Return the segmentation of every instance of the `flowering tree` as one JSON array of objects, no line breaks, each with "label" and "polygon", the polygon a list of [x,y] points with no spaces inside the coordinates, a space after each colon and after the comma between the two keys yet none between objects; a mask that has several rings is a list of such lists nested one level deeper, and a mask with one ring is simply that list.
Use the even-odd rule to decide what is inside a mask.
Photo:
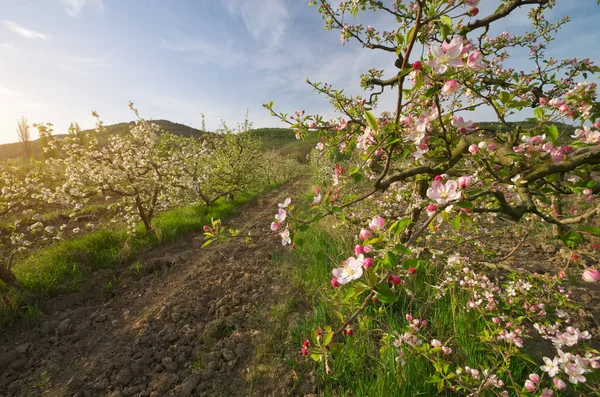
[{"label": "flowering tree", "polygon": [[[317,92],[328,97],[342,117],[328,121],[320,115],[277,113],[270,102],[265,107],[296,131],[299,138],[316,129],[323,138],[316,148],[333,156],[343,154],[352,157],[345,165],[337,164],[330,170],[332,189],[317,189],[309,217],[288,203],[281,203],[271,229],[279,231],[284,245],[290,244],[297,229],[331,214],[350,219],[350,211],[366,199],[393,190],[404,211],[391,219],[376,215],[359,233],[354,254],[333,271],[332,286],[346,289],[345,298],[356,304],[339,327],[315,331],[311,341],[306,341],[301,351],[330,368],[330,357],[343,351],[340,339],[359,316],[372,316],[385,323],[384,311],[369,310],[375,302],[392,311],[399,301],[413,300],[416,287],[405,287],[421,266],[438,266],[432,289],[418,287],[442,299],[449,295],[466,300],[462,309],[485,321],[485,331],[473,337],[487,342],[491,367],[475,369],[460,363],[459,357],[453,357],[450,343],[431,338],[426,319],[416,319],[406,312],[406,328],[400,329],[388,325],[383,342],[396,351],[401,362],[412,356],[425,357],[431,365],[430,383],[436,384],[440,392],[446,388],[472,395],[508,395],[508,391],[548,396],[567,387],[566,382],[598,391],[597,385],[585,381],[600,364],[598,353],[585,345],[592,335],[569,324],[581,312],[566,299],[561,278],[518,273],[498,284],[472,268],[469,258],[451,253],[433,253],[423,249],[430,235],[448,223],[458,239],[462,224],[476,225],[497,219],[555,224],[565,245],[571,249],[600,234],[592,222],[600,212],[600,131],[600,109],[596,95],[596,84],[586,80],[600,71],[589,59],[569,59],[560,61],[546,55],[548,44],[569,18],[549,22],[544,14],[557,3],[552,0],[504,0],[491,15],[479,15],[478,0],[416,0],[412,2],[363,0],[344,1],[335,7],[326,0],[312,1],[324,19],[326,29],[339,31],[342,44],[354,42],[369,50],[395,54],[395,72],[372,69],[361,76],[361,87],[371,92],[368,96],[350,96],[330,85],[307,81]],[[524,384],[517,384],[511,375],[511,361],[522,355],[529,330],[551,343],[555,351]],[[531,31],[515,35],[505,32],[493,37],[489,29],[518,13],[526,12],[531,24]],[[352,24],[351,19],[370,15],[383,13],[397,21],[397,30],[380,32],[372,25]],[[481,107],[493,110],[498,123],[477,126],[466,113]],[[380,93],[391,90],[398,94],[393,110],[374,115]],[[512,54],[527,50],[530,62],[519,70],[509,67]],[[600,280],[598,270],[586,269],[582,280],[593,282]],[[558,210],[562,201],[573,205],[573,213],[566,217]],[[353,181],[368,181],[369,189],[361,191]],[[511,122],[515,117],[528,117],[528,123]],[[566,125],[575,126],[575,133],[568,133]]]}]

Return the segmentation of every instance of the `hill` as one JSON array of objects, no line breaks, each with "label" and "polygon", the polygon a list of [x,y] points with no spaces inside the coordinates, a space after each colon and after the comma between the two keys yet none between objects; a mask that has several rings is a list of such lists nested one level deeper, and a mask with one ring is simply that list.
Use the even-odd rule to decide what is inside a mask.
[{"label": "hill", "polygon": [[[200,136],[206,132],[190,127],[186,125],[173,122],[166,120],[148,120],[153,123],[158,124],[162,130],[174,134],[188,137],[193,136]],[[105,131],[97,136],[101,144],[107,142],[109,136],[116,134],[125,134],[135,122],[131,121],[106,126]],[[22,156],[22,147],[20,142],[6,144],[0,145],[0,159],[14,159]],[[41,153],[39,139],[31,142],[32,153],[35,158],[39,158]],[[58,138],[66,136],[66,134],[58,134],[54,137]],[[93,130],[86,130],[83,132],[93,132]]]}]

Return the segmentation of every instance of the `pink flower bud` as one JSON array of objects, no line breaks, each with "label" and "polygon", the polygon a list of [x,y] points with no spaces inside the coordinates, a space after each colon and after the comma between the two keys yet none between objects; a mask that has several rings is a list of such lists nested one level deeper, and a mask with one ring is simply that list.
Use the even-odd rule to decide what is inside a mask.
[{"label": "pink flower bud", "polygon": [[583,195],[587,197],[591,196],[593,192],[592,191],[591,189],[584,189],[583,191]]},{"label": "pink flower bud", "polygon": [[348,336],[352,336],[353,334],[353,330],[352,328],[348,328],[346,331],[346,335]]},{"label": "pink flower bud", "polygon": [[391,281],[393,285],[397,285],[401,283],[401,279],[398,275],[394,275],[394,277],[393,275]]},{"label": "pink flower bud", "polygon": [[307,356],[308,354],[308,348],[304,347],[303,348],[302,346],[301,353],[303,356]]},{"label": "pink flower bud", "polygon": [[413,70],[417,70],[415,71],[421,70],[423,65],[421,61],[415,61],[412,66],[413,66]]},{"label": "pink flower bud", "polygon": [[593,245],[593,249],[597,251],[600,251],[600,243],[596,243]]},{"label": "pink flower bud", "polygon": [[462,176],[458,178],[458,183],[461,189],[465,189],[472,185],[472,178],[468,176]]},{"label": "pink flower bud", "polygon": [[434,178],[435,181],[442,181],[442,179],[443,179],[441,175],[436,175]]},{"label": "pink flower bud", "polygon": [[534,383],[530,380],[526,380],[525,383],[524,387],[527,391],[532,392],[536,389],[536,387]]},{"label": "pink flower bud", "polygon": [[488,144],[488,151],[492,152],[493,151],[496,149],[496,144],[492,143]]},{"label": "pink flower bud", "polygon": [[273,231],[277,231],[280,227],[281,226],[280,223],[276,222],[272,222],[271,225],[271,230]]},{"label": "pink flower bud", "polygon": [[408,272],[411,274],[416,274],[416,269],[413,267],[412,267],[408,269]]},{"label": "pink flower bud", "polygon": [[444,85],[442,89],[442,93],[445,95],[451,95],[457,92],[460,87],[458,81],[454,80],[448,80]]},{"label": "pink flower bud", "polygon": [[436,339],[432,339],[430,343],[432,347],[441,347],[441,343],[440,341]]},{"label": "pink flower bud", "polygon": [[373,218],[369,224],[369,228],[372,230],[378,230],[382,229],[385,225],[385,220],[380,216],[375,216],[377,217]]},{"label": "pink flower bud", "polygon": [[204,225],[203,228],[204,231],[207,232],[211,229],[210,228],[208,225]]},{"label": "pink flower bud", "polygon": [[558,390],[564,390],[567,386],[565,382],[558,378],[553,378],[553,382],[555,386]]},{"label": "pink flower bud", "polygon": [[542,106],[546,104],[547,103],[547,99],[543,97],[542,96],[539,100],[540,105],[542,105]]},{"label": "pink flower bud", "polygon": [[433,212],[437,210],[437,206],[434,204],[432,203],[428,205],[426,209],[429,212]]},{"label": "pink flower bud", "polygon": [[363,251],[363,246],[359,244],[356,244],[354,248],[354,252],[357,256],[363,254],[364,250]]},{"label": "pink flower bud", "polygon": [[413,319],[412,315],[410,314],[406,314],[405,317],[407,321],[411,322]]},{"label": "pink flower bud", "polygon": [[600,281],[600,271],[592,269],[587,269],[589,270],[584,271],[582,275],[582,279],[587,282],[596,282]]},{"label": "pink flower bud", "polygon": [[540,379],[540,376],[537,374],[533,373],[529,375],[529,379],[534,383],[539,383]]},{"label": "pink flower bud", "polygon": [[594,124],[594,127],[598,129],[599,127],[600,129],[600,121],[596,121]]},{"label": "pink flower bud", "polygon": [[360,240],[364,241],[370,238],[372,235],[371,231],[365,228],[362,228],[359,234],[359,236]]},{"label": "pink flower bud", "polygon": [[365,269],[369,269],[373,267],[374,266],[374,262],[373,258],[368,258],[370,257],[363,259],[363,266]]},{"label": "pink flower bud", "polygon": [[338,282],[337,278],[333,278],[331,281],[331,285],[335,288],[337,288],[341,286],[342,285]]},{"label": "pink flower bud", "polygon": [[468,14],[472,17],[476,16],[477,14],[478,16],[479,10],[477,7],[474,7],[472,8],[468,11]]},{"label": "pink flower bud", "polygon": [[371,245],[367,245],[363,247],[364,254],[365,253],[369,253],[373,250],[373,246]]},{"label": "pink flower bud", "polygon": [[473,144],[472,143],[469,147],[468,151],[472,154],[476,154],[480,152],[480,151],[477,145]]},{"label": "pink flower bud", "polygon": [[442,346],[442,350],[443,354],[448,355],[452,353],[452,349],[451,348],[446,346]]}]

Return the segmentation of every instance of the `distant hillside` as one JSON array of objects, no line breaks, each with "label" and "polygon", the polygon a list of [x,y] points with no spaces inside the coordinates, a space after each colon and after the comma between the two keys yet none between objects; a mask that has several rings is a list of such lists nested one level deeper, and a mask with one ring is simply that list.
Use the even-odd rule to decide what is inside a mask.
[{"label": "distant hillside", "polygon": [[[151,122],[159,125],[161,129],[175,135],[179,135],[188,137],[193,136],[199,136],[205,133],[203,131],[181,124],[172,122],[167,120],[150,120]],[[125,122],[106,126],[106,130],[101,134],[97,135],[100,143],[102,144],[108,141],[108,137],[115,134],[123,134],[127,132],[134,123],[133,121],[131,122]],[[0,159],[10,159],[17,158],[22,156],[22,148],[21,143],[17,142],[18,143],[12,143],[0,145]],[[32,149],[32,153],[35,158],[39,158],[41,153],[39,139],[31,142]],[[54,137],[58,138],[66,136],[66,134],[58,134]],[[94,130],[86,130],[83,132],[91,132]]]}]

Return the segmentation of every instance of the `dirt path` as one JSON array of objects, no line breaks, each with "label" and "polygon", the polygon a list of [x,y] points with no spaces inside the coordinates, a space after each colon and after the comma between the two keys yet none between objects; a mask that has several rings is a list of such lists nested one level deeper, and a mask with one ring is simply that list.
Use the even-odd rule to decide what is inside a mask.
[{"label": "dirt path", "polygon": [[[252,390],[248,381],[248,369],[271,306],[285,298],[285,292],[278,287],[277,270],[270,259],[273,252],[282,246],[278,238],[258,239],[247,245],[242,239],[234,239],[201,250],[202,236],[193,236],[172,246],[153,251],[140,260],[144,270],[139,274],[104,271],[97,274],[97,287],[95,292],[86,291],[66,296],[51,303],[50,315],[35,328],[14,338],[0,347],[0,396],[205,396],[288,395],[286,378],[266,390]],[[239,215],[227,221],[227,226],[264,234],[269,232],[268,226],[275,212],[277,203],[302,191],[305,181],[295,180],[243,206]]]}]

